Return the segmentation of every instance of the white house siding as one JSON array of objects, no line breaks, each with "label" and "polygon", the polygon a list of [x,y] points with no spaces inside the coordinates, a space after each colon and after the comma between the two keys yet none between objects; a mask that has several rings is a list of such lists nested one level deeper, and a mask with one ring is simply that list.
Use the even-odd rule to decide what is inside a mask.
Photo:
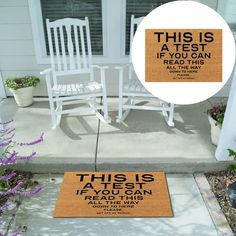
[{"label": "white house siding", "polygon": [[[33,74],[38,76],[41,69],[46,68],[43,66],[37,65],[35,57],[32,32],[31,28],[31,24],[27,0],[1,0],[0,3],[0,69],[2,74],[3,80],[8,77],[25,75],[29,74]],[[42,95],[44,90],[43,83],[35,90],[35,95]],[[7,90],[7,95],[12,95],[8,92]]]},{"label": "white house siding", "polygon": [[[1,0],[0,3],[0,70],[4,81],[7,77],[27,75],[32,74],[40,77],[39,72],[44,69],[49,67],[46,65],[41,65],[37,64],[35,55],[31,22],[29,11],[28,0]],[[107,73],[107,81],[108,95],[117,95],[118,89],[118,73],[114,69],[114,63],[110,68]],[[46,87],[45,82],[43,77],[40,84],[37,87],[35,91],[35,96],[43,96],[47,95]],[[227,96],[229,91],[230,83],[228,83],[218,94],[218,96]],[[214,2],[213,0],[209,0],[209,5],[213,6]],[[6,95],[11,95],[8,90]]]}]

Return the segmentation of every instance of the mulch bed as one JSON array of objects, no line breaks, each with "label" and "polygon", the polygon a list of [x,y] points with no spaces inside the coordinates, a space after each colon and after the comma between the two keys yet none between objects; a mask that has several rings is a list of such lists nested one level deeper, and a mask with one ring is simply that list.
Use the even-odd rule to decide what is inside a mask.
[{"label": "mulch bed", "polygon": [[236,210],[232,207],[228,197],[227,190],[227,186],[235,181],[236,181],[236,172],[230,171],[222,171],[218,172],[204,173],[210,185],[212,190],[220,205],[224,214],[225,214],[226,218],[234,233],[236,236]]}]

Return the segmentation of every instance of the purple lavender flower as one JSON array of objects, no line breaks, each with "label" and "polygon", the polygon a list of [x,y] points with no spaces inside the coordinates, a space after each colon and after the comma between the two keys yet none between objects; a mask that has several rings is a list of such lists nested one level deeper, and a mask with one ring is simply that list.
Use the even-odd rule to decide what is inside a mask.
[{"label": "purple lavender flower", "polygon": [[[27,197],[31,197],[43,191],[44,190],[43,186],[38,186],[33,189],[34,190],[27,191],[23,190],[22,192],[22,188],[23,182],[19,182],[16,186],[4,192],[0,192],[0,196],[3,195],[1,196],[6,196],[11,194],[16,195]],[[6,207],[10,207],[10,205],[6,205],[8,206],[2,206],[0,209],[1,212],[1,208],[5,209]]]},{"label": "purple lavender flower", "polygon": [[11,173],[4,176],[1,176],[0,179],[2,181],[8,181],[9,180],[16,175],[16,173],[13,169],[13,171],[11,171]]},{"label": "purple lavender flower", "polygon": [[26,197],[31,197],[43,191],[44,190],[43,186],[37,186],[37,187],[30,191],[18,192],[17,193],[18,195]]},{"label": "purple lavender flower", "polygon": [[0,158],[0,166],[2,165],[6,165],[15,164],[17,160],[26,161],[28,161],[37,156],[37,154],[34,150],[30,155],[24,156],[18,156],[18,153],[14,151],[13,152],[9,157],[4,158]]},{"label": "purple lavender flower", "polygon": [[0,142],[0,147],[4,147],[9,146],[12,142],[12,140],[8,140],[10,141]]},{"label": "purple lavender flower", "polygon": [[7,125],[13,122],[13,120],[9,120],[9,121],[0,122],[0,125]]},{"label": "purple lavender flower", "polygon": [[17,156],[18,161],[19,160],[23,160],[28,161],[35,157],[37,154],[34,150],[30,155],[26,156]]},{"label": "purple lavender flower", "polygon": [[17,158],[17,153],[14,149],[12,153],[11,153],[9,157],[2,158],[1,156],[0,161],[0,166],[3,165],[15,164],[17,159],[16,156]]},{"label": "purple lavender flower", "polygon": [[5,135],[10,129],[11,128],[7,128],[5,129],[1,129],[0,132],[2,134],[4,135],[1,135],[1,137]]},{"label": "purple lavender flower", "polygon": [[[8,137],[4,137],[4,135],[2,137],[0,137],[1,142],[4,142],[8,140],[9,141],[9,140],[12,140],[12,138],[15,136],[15,133],[12,134],[11,136]],[[4,138],[3,137],[4,137]]]},{"label": "purple lavender flower", "polygon": [[42,132],[39,138],[35,140],[30,142],[26,142],[16,143],[17,145],[24,146],[29,146],[37,144],[43,141],[44,132],[43,134]]},{"label": "purple lavender flower", "polygon": [[19,230],[18,230],[14,232],[9,235],[10,236],[20,236],[21,235]]},{"label": "purple lavender flower", "polygon": [[12,202],[8,200],[4,205],[0,206],[0,212],[4,212],[10,208],[12,206]]},{"label": "purple lavender flower", "polygon": [[4,135],[9,129],[10,131],[10,128],[6,128],[8,129],[0,129],[0,133]]},{"label": "purple lavender flower", "polygon": [[2,220],[0,220],[0,225],[4,225],[6,222]]},{"label": "purple lavender flower", "polygon": [[9,134],[15,131],[15,128],[11,128],[13,129],[9,129],[6,133],[7,134]]},{"label": "purple lavender flower", "polygon": [[[21,161],[26,161],[30,160],[38,154],[33,150],[31,154],[23,156],[19,155],[14,149],[14,145],[24,146],[28,146],[37,144],[43,141],[44,137],[44,133],[41,133],[38,139],[34,140],[30,142],[17,142],[13,140],[15,133],[15,128],[6,127],[12,122],[12,120],[4,122],[0,122],[0,126],[4,126],[0,130],[0,146],[3,150],[0,155],[0,166],[15,164],[18,160]],[[43,186],[38,186],[33,189],[25,190],[25,184],[27,184],[22,181],[18,180],[14,187],[6,186],[7,187],[0,192],[0,196],[10,196],[12,197],[17,196],[30,197],[35,195],[43,191]],[[14,171],[12,171],[0,177],[0,181],[8,181],[18,174]],[[12,200],[9,200],[0,207],[0,213],[9,210],[12,204]],[[19,236],[21,233],[20,229],[12,233],[8,233],[9,236]],[[5,222],[0,220],[0,225]],[[0,232],[0,236],[6,235],[4,234]]]},{"label": "purple lavender flower", "polygon": [[18,193],[21,188],[23,184],[22,180],[21,182],[20,180],[15,187],[7,189],[7,191],[0,191],[0,196],[5,196],[13,194],[14,195]]}]

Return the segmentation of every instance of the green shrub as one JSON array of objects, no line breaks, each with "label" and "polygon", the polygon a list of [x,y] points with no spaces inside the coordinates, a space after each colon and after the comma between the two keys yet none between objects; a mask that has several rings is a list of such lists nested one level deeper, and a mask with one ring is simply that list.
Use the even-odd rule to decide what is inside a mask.
[{"label": "green shrub", "polygon": [[[231,149],[227,149],[229,153],[229,156],[235,157],[234,158],[236,161],[236,151],[235,151]],[[234,171],[232,172],[236,172],[236,163],[231,164],[229,166],[229,170]]]},{"label": "green shrub", "polygon": [[231,149],[227,149],[229,153],[230,158],[231,156],[235,158],[233,159],[236,159],[236,151],[235,151]]},{"label": "green shrub", "polygon": [[12,78],[7,78],[5,82],[5,86],[8,88],[15,90],[22,88],[31,87],[36,87],[36,86],[40,81],[40,79],[38,77],[29,75],[31,76],[18,77]]},{"label": "green shrub", "polygon": [[232,171],[232,172],[236,172],[236,164],[230,164],[228,169]]}]

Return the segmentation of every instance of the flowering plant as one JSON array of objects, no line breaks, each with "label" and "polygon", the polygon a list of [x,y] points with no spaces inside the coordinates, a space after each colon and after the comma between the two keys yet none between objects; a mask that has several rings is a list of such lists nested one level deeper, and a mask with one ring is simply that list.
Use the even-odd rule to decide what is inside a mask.
[{"label": "flowering plant", "polygon": [[211,108],[207,110],[207,113],[216,121],[216,125],[218,125],[222,126],[223,122],[226,109],[226,104],[222,103],[217,103],[219,104],[212,105],[212,107]]},{"label": "flowering plant", "polygon": [[10,88],[11,89],[16,90],[20,88],[32,87],[36,87],[36,86],[40,81],[40,79],[38,77],[30,75],[30,76],[19,77],[11,78],[6,79],[5,83],[6,87]]},{"label": "flowering plant", "polygon": [[[0,127],[2,126],[4,128],[0,128],[0,174],[0,216],[2,215],[15,206],[19,205],[19,201],[17,204],[17,198],[22,197],[29,197],[33,196],[42,191],[43,187],[39,185],[33,188],[29,188],[29,183],[24,176],[19,174],[16,170],[11,170],[5,168],[9,167],[19,161],[27,161],[37,156],[37,153],[34,151],[28,155],[24,156],[20,155],[14,148],[16,146],[30,146],[34,145],[43,141],[43,132],[39,138],[30,142],[17,142],[13,139],[15,135],[15,129],[8,126],[13,120],[5,122],[0,122]],[[20,235],[20,231],[17,231],[13,233],[12,232],[11,236],[15,236]],[[0,236],[8,235],[8,232],[2,233],[0,231]],[[0,221],[0,225],[4,224],[4,221]]]}]

